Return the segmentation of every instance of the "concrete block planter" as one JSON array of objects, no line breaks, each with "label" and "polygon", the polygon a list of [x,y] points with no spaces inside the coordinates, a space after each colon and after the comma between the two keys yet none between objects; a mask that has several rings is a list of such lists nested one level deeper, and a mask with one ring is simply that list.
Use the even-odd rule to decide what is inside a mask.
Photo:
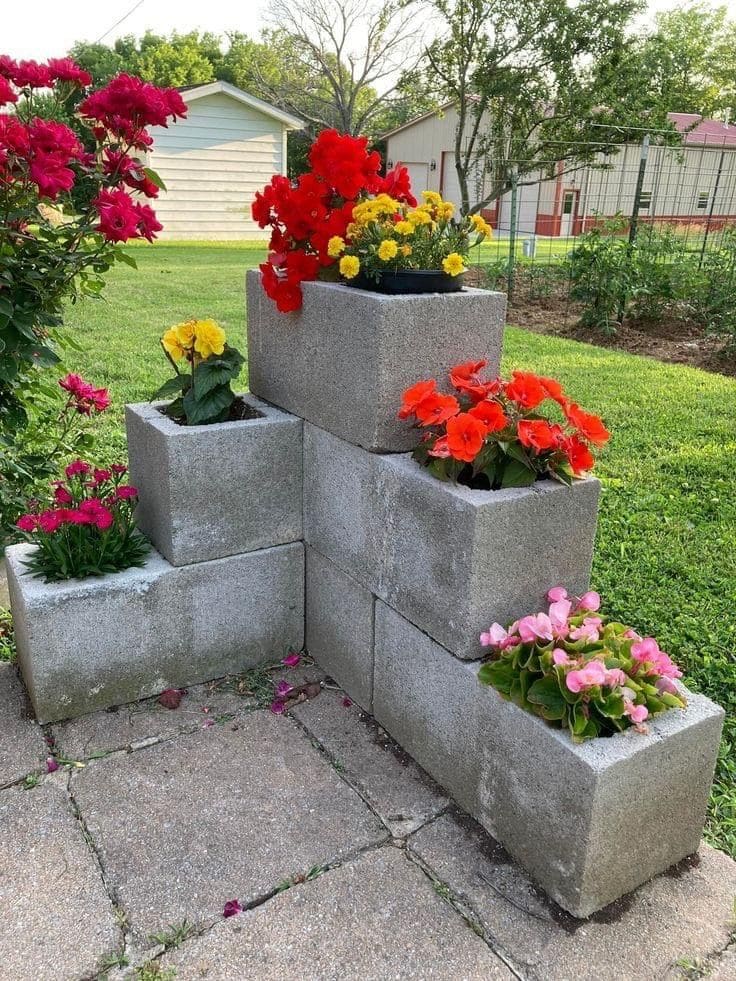
[{"label": "concrete block planter", "polygon": [[410,450],[417,440],[414,432],[396,418],[403,391],[419,378],[445,376],[450,366],[471,359],[488,359],[490,372],[498,369],[505,315],[505,295],[471,288],[457,293],[392,296],[377,294],[337,284],[310,282],[302,284],[304,303],[300,312],[281,314],[262,290],[258,271],[247,273],[249,381],[251,392],[357,445],[376,452]]},{"label": "concrete block planter", "polygon": [[440,482],[407,455],[368,454],[325,431],[307,424],[305,430],[305,541],[458,657],[479,658],[485,654],[478,636],[495,619],[503,624],[542,606],[547,588],[562,582],[579,594],[588,588],[600,483],[592,477],[568,487],[547,480],[530,487],[489,492]]},{"label": "concrete block planter", "polygon": [[374,714],[379,723],[519,861],[554,900],[576,917],[587,917],[697,850],[703,827],[724,712],[709,699],[691,692],[686,710],[671,709],[650,721],[648,736],[631,731],[575,745],[566,733],[523,711],[477,681],[477,665],[461,662],[380,601],[376,606]]},{"label": "concrete block planter", "polygon": [[302,538],[302,421],[248,395],[243,399],[262,414],[259,418],[193,427],[180,426],[159,411],[162,403],[142,403],[125,406],[131,481],[140,491],[140,503],[136,514],[138,525],[170,563],[177,566],[218,558],[295,541]]},{"label": "concrete block planter", "polygon": [[304,616],[304,564],[302,543],[292,543],[237,556],[176,568],[154,551],[143,568],[133,568],[102,578],[49,583],[30,577],[23,563],[32,546],[14,545],[5,551],[20,668],[39,722],[50,722],[147,697],[170,687],[179,687],[220,677],[281,658],[290,648],[302,649]]}]

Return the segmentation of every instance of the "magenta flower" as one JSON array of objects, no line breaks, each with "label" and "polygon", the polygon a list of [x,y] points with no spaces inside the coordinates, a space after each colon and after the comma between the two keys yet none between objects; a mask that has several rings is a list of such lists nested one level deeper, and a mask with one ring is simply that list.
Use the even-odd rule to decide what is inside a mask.
[{"label": "magenta flower", "polygon": [[27,532],[31,532],[35,531],[38,525],[38,519],[35,515],[29,514],[20,516],[15,525],[22,531]]},{"label": "magenta flower", "polygon": [[243,912],[242,907],[236,898],[225,903],[223,911],[223,918],[229,918]]},{"label": "magenta flower", "polygon": [[277,698],[272,701],[270,706],[270,710],[272,714],[278,715],[283,714],[285,710],[285,706],[284,702],[281,698]]},{"label": "magenta flower", "polygon": [[131,499],[138,496],[138,489],[131,485],[121,485],[116,490],[115,494],[118,499]]},{"label": "magenta flower", "polygon": [[293,690],[293,686],[286,681],[286,680],[281,679],[276,686],[276,692],[278,696],[286,696]]},{"label": "magenta flower", "polygon": [[294,667],[298,666],[301,660],[301,653],[291,651],[282,661],[282,664],[288,667]]},{"label": "magenta flower", "polygon": [[344,696],[342,700],[342,703],[343,707],[348,708],[352,707],[353,703],[352,701],[348,696]]},{"label": "magenta flower", "polygon": [[85,475],[89,473],[91,469],[90,465],[84,461],[77,459],[79,460],[74,461],[65,468],[65,473],[68,479],[78,475]]},{"label": "magenta flower", "polygon": [[47,773],[52,773],[56,771],[60,768],[58,763],[56,759],[52,756],[46,759],[46,767]]}]

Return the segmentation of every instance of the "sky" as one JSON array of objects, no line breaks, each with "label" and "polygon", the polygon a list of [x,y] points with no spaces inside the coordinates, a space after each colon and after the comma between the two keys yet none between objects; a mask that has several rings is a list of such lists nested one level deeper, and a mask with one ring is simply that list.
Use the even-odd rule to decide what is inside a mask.
[{"label": "sky", "polygon": [[[77,40],[95,41],[104,35],[104,41],[111,43],[116,37],[132,34],[140,36],[148,29],[165,35],[175,29],[181,33],[196,29],[219,33],[231,28],[253,36],[258,35],[269,0],[148,0],[144,0],[133,10],[139,0],[117,0],[112,4],[94,0],[68,0],[64,3],[54,0],[33,0],[32,4],[11,4],[13,14],[4,13],[0,41],[0,53],[6,53],[15,58],[35,58],[41,60],[51,56],[61,56]],[[649,5],[650,17],[655,11],[671,9],[675,5],[672,0],[651,0]],[[716,0],[713,5],[726,5],[736,18],[736,0]]]}]

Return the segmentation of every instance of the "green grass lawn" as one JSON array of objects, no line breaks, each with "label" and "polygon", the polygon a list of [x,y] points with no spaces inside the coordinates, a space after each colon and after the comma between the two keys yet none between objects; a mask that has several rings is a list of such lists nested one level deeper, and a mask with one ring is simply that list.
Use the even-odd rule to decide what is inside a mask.
[{"label": "green grass lawn", "polygon": [[[558,377],[584,407],[602,414],[614,435],[598,466],[603,488],[593,581],[609,612],[656,637],[686,669],[688,683],[719,701],[729,713],[709,823],[710,840],[736,855],[736,493],[736,381],[686,368],[510,328],[506,332],[503,367],[528,369]],[[83,351],[70,351],[65,363],[95,383],[109,386],[116,406],[101,421],[100,457],[108,461],[123,454],[122,404],[146,398],[170,373],[157,343],[163,329],[188,317],[214,317],[222,323],[232,344],[244,350],[244,273],[264,256],[263,246],[164,244],[134,249],[139,271],[122,266],[110,276],[105,301],[84,303],[69,310],[68,327]]]}]

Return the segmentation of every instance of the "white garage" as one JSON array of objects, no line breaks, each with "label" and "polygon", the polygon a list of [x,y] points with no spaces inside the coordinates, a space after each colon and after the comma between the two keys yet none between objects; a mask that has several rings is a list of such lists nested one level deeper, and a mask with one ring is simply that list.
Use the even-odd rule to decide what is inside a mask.
[{"label": "white garage", "polygon": [[181,94],[188,107],[188,116],[167,128],[157,127],[150,130],[155,142],[148,164],[159,174],[166,186],[155,203],[157,216],[164,226],[159,239],[247,240],[264,238],[264,232],[252,220],[250,210],[254,195],[276,174],[286,173],[286,144],[288,131],[303,128],[301,120],[223,81],[182,88]]}]

